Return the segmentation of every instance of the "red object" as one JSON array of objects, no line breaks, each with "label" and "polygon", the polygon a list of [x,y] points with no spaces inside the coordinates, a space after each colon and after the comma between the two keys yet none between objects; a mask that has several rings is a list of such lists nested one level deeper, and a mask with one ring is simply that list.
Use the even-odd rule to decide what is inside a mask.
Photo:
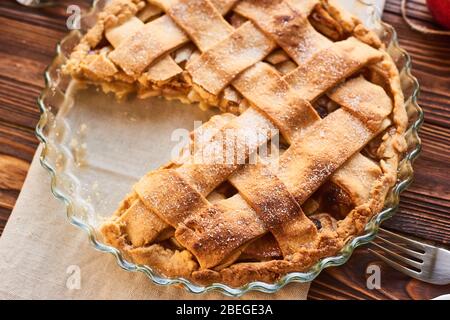
[{"label": "red object", "polygon": [[427,4],[430,11],[436,21],[445,28],[450,30],[450,0],[426,0]]}]

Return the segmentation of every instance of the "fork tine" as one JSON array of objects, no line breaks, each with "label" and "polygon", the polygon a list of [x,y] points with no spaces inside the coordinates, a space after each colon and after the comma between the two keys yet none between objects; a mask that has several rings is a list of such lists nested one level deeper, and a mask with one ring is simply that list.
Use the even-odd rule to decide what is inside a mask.
[{"label": "fork tine", "polygon": [[373,250],[371,249],[367,249],[387,264],[393,268],[409,276],[417,279],[421,279],[421,273],[415,271],[405,267]]},{"label": "fork tine", "polygon": [[426,245],[423,244],[419,242],[394,233],[385,229],[381,228],[379,230],[387,234],[392,237],[400,240],[418,249],[425,251]]},{"label": "fork tine", "polygon": [[384,238],[379,235],[377,235],[377,239],[378,239],[395,248],[400,251],[418,259],[421,259],[423,262],[424,254],[417,252],[395,243],[388,240]]},{"label": "fork tine", "polygon": [[375,242],[372,242],[372,244],[381,250],[396,258],[400,261],[410,266],[412,266],[420,270],[421,270],[422,266],[422,264],[420,263],[404,257],[380,245]]}]

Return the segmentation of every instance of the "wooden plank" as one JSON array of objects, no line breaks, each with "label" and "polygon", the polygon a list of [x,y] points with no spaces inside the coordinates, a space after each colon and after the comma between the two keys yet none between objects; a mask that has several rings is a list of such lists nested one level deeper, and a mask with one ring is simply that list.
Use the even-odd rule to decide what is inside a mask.
[{"label": "wooden plank", "polygon": [[38,142],[33,131],[39,118],[39,111],[36,104],[36,100],[44,85],[43,72],[55,54],[55,45],[67,31],[65,24],[66,15],[64,7],[41,9],[27,8],[19,5],[13,1],[2,1],[0,5],[0,23],[2,31],[0,35],[0,174],[0,235],[4,227],[17,199]]}]

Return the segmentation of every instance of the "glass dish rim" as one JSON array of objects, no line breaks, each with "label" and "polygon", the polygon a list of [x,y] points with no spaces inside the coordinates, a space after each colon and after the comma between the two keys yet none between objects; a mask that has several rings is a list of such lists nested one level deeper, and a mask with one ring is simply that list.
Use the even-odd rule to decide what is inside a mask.
[{"label": "glass dish rim", "polygon": [[[159,275],[148,266],[131,263],[124,258],[118,249],[104,244],[97,238],[94,228],[77,218],[74,214],[74,204],[63,189],[58,186],[58,175],[55,168],[48,160],[48,138],[45,133],[48,122],[50,111],[45,102],[46,97],[58,83],[52,76],[50,71],[60,64],[59,60],[63,55],[61,47],[76,31],[69,32],[56,46],[56,55],[45,71],[45,87],[42,91],[37,101],[40,112],[40,119],[36,127],[36,135],[42,145],[42,150],[40,156],[40,162],[43,168],[51,175],[51,191],[54,196],[65,204],[67,218],[71,224],[85,231],[91,244],[95,249],[114,255],[119,266],[126,271],[135,272],[143,272],[154,283],[160,285],[182,285],[188,292],[196,294],[217,291],[229,296],[238,297],[250,291],[258,291],[266,293],[275,293],[289,283],[294,282],[309,282],[316,278],[323,269],[344,264],[351,256],[355,248],[372,241],[378,232],[381,223],[392,216],[396,211],[399,205],[399,196],[411,183],[413,179],[412,163],[420,153],[422,147],[418,132],[424,120],[423,111],[417,103],[420,87],[417,80],[411,73],[411,57],[405,50],[400,47],[395,29],[389,24],[382,22],[374,5],[363,3],[372,9],[373,17],[392,37],[390,44],[402,55],[405,60],[404,70],[405,76],[411,80],[413,85],[411,96],[405,98],[405,104],[410,98],[410,103],[417,113],[417,118],[407,129],[417,142],[411,150],[407,153],[402,161],[401,165],[409,167],[409,174],[394,185],[389,193],[393,200],[391,205],[385,208],[368,222],[363,233],[348,241],[342,249],[335,255],[321,259],[306,272],[289,272],[276,282],[272,284],[257,281],[248,283],[243,286],[236,288],[220,283],[216,283],[206,286],[197,285],[184,278],[167,278]],[[97,0],[86,15],[90,15],[96,11],[99,1]]]}]

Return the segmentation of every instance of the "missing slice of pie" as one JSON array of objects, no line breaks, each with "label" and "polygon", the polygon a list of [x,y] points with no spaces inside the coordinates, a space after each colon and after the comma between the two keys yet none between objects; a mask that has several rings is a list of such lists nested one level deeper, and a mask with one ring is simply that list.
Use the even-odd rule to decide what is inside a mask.
[{"label": "missing slice of pie", "polygon": [[[404,136],[407,118],[397,69],[377,36],[331,0],[148,0],[113,0],[99,16],[96,25],[83,37],[63,69],[79,80],[101,86],[105,92],[113,92],[120,98],[132,92],[140,97],[161,96],[189,103],[197,102],[203,107],[219,107],[222,112],[193,133],[195,147],[181,162],[173,162],[147,174],[134,187],[111,218],[101,228],[105,241],[118,249],[133,262],[150,266],[167,277],[184,277],[202,285],[217,282],[238,286],[254,281],[275,282],[288,272],[307,270],[320,259],[335,254],[350,239],[362,231],[369,219],[382,210],[388,190],[396,181],[398,163],[406,147]],[[252,162],[248,159],[257,157],[260,145],[274,140],[273,131],[279,131],[282,144],[269,160]],[[232,161],[223,161],[223,152],[231,151],[241,157],[231,157]],[[202,161],[195,161],[202,151]]]}]

